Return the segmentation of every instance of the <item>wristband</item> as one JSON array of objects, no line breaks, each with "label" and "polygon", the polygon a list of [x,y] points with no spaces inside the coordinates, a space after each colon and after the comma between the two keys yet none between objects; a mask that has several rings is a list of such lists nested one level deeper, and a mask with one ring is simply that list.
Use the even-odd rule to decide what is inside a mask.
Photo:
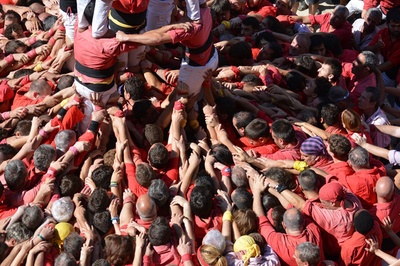
[{"label": "wristband", "polygon": [[118,183],[114,181],[111,181],[110,184],[110,188],[114,187],[118,187]]},{"label": "wristband", "polygon": [[130,203],[135,204],[135,203],[132,197],[130,196],[128,197],[123,200],[123,204]]},{"label": "wristband", "polygon": [[51,37],[48,43],[49,45],[54,46],[54,45],[56,41],[54,38],[55,37]]},{"label": "wristband", "polygon": [[241,20],[242,20],[246,18],[248,16],[243,14],[238,16]]},{"label": "wristband", "polygon": [[235,82],[235,87],[236,85],[237,89],[243,89],[244,85],[243,82]]},{"label": "wristband", "polygon": [[239,71],[238,67],[234,66],[231,66],[231,69],[234,73],[234,79],[239,79],[240,77],[240,69]]},{"label": "wristband", "polygon": [[88,129],[89,130],[93,132],[97,132],[99,128],[100,125],[99,122],[95,121],[91,121],[89,126]]},{"label": "wristband", "polygon": [[30,50],[26,55],[29,57],[27,58],[32,58],[36,56],[37,54],[35,49]]},{"label": "wristband", "polygon": [[187,261],[191,261],[192,259],[192,255],[190,254],[183,254],[185,255],[181,256],[181,259],[182,263],[183,263]]},{"label": "wristband", "polygon": [[67,112],[67,110],[63,108],[61,108],[58,113],[58,115],[61,115],[59,116],[64,117]]},{"label": "wristband", "polygon": [[278,184],[273,188],[279,193],[280,193],[288,188],[284,185],[282,184]]},{"label": "wristband", "polygon": [[69,152],[70,150],[74,156],[78,155],[79,153],[78,149],[74,146],[72,146],[69,148]]},{"label": "wristband", "polygon": [[64,99],[60,104],[61,107],[64,107],[69,101],[69,99]]},{"label": "wristband", "polygon": [[6,120],[10,118],[10,112],[9,111],[7,112],[1,113],[1,115],[4,121],[5,120]]},{"label": "wristband", "polygon": [[56,176],[55,175],[57,171],[57,170],[51,167],[49,167],[47,171],[47,175],[48,174],[52,176]]},{"label": "wristband", "polygon": [[10,64],[14,62],[14,58],[13,54],[11,54],[7,56],[3,59],[8,63],[9,64]]},{"label": "wristband", "polygon": [[38,236],[42,241],[46,241],[46,240],[40,233]]},{"label": "wristband", "polygon": [[175,101],[174,105],[173,109],[174,107],[174,110],[178,110],[177,111],[185,109],[185,105],[181,102],[178,100],[179,101]]},{"label": "wristband", "polygon": [[43,137],[44,138],[48,138],[48,134],[44,129],[40,129],[39,131],[39,135]]},{"label": "wristband", "polygon": [[222,218],[223,222],[225,221],[229,221],[232,222],[232,215],[231,211],[225,211]]},{"label": "wristband", "polygon": [[64,25],[59,25],[58,30],[63,31],[67,30],[66,29]]},{"label": "wristband", "polygon": [[297,170],[297,171],[301,172],[308,168],[308,164],[306,162],[302,161],[295,161],[293,165],[293,169]]},{"label": "wristband", "polygon": [[112,216],[111,221],[113,225],[115,224],[118,224],[119,220],[119,218],[117,217],[113,217]]},{"label": "wristband", "polygon": [[36,72],[40,72],[43,71],[42,63],[38,63],[34,68],[33,70]]},{"label": "wristband", "polygon": [[50,37],[53,36],[56,31],[57,30],[55,30],[52,28],[51,28],[48,33],[48,34]]},{"label": "wristband", "polygon": [[225,20],[220,23],[223,24],[227,30],[229,30],[231,26],[230,22]]},{"label": "wristband", "polygon": [[227,166],[225,166],[221,171],[222,176],[225,176],[230,177],[231,175],[231,168]]},{"label": "wristband", "polygon": [[96,107],[94,108],[96,112],[97,111],[103,110],[103,107],[102,107],[98,105],[93,106]]},{"label": "wristband", "polygon": [[33,37],[29,39],[28,40],[29,45],[30,45],[34,44],[37,40],[36,36]]}]

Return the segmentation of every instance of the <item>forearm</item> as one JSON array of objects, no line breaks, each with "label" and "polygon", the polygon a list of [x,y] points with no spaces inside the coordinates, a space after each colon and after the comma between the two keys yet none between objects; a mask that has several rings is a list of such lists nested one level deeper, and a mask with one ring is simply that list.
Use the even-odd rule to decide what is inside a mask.
[{"label": "forearm", "polygon": [[278,199],[282,206],[286,209],[288,209],[290,205],[290,202],[283,196],[274,189],[273,188],[269,188],[268,191],[274,196]]},{"label": "forearm", "polygon": [[265,216],[265,214],[262,203],[262,196],[260,192],[256,191],[254,191],[253,198],[253,211],[256,213],[257,217],[261,217]]},{"label": "forearm", "polygon": [[322,139],[327,140],[330,136],[331,134],[322,129],[319,128],[308,123],[304,123],[304,127],[312,132],[317,135],[321,137]]},{"label": "forearm", "polygon": [[388,160],[389,158],[388,152],[390,151],[384,148],[367,143],[366,143],[361,146],[364,148],[369,152],[374,155]]},{"label": "forearm", "polygon": [[397,262],[398,260],[398,259],[386,253],[379,249],[374,252],[376,256],[380,257],[383,260],[390,265],[391,265]]},{"label": "forearm", "polygon": [[376,128],[381,132],[392,136],[398,138],[400,138],[400,127],[396,126],[388,125],[376,125]]},{"label": "forearm", "polygon": [[36,266],[40,266],[44,265],[44,252],[40,252],[36,257],[34,264]]},{"label": "forearm", "polygon": [[132,265],[133,266],[141,266],[142,264],[142,260],[143,256],[142,249],[140,246],[136,246],[134,254],[135,254],[134,259]]},{"label": "forearm", "polygon": [[306,201],[298,195],[287,189],[280,193],[287,201],[288,202],[301,211],[303,210],[306,204]]}]

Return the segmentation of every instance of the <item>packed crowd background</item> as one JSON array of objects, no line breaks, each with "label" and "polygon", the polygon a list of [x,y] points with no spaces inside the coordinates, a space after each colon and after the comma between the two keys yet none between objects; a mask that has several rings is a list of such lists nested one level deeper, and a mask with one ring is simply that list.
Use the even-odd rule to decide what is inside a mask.
[{"label": "packed crowd background", "polygon": [[[400,0],[334,0],[335,8],[321,15],[318,0],[208,0],[1,0],[0,19],[0,266],[79,265],[213,265],[217,266],[236,265],[400,265],[400,180],[398,142],[400,135],[400,63]],[[307,16],[295,15],[308,7]]]}]

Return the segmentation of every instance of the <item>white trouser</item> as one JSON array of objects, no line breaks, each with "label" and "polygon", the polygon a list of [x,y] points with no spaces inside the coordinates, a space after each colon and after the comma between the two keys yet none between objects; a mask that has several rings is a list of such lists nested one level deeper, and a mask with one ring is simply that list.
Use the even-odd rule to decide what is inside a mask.
[{"label": "white trouser", "polygon": [[72,13],[67,13],[59,9],[59,11],[62,16],[63,20],[63,24],[66,30],[66,35],[73,43],[74,39],[74,26],[76,22],[77,16],[76,14]]},{"label": "white trouser", "polygon": [[147,10],[146,19],[146,31],[148,31],[156,29],[163,27],[161,26],[169,25],[171,21],[171,15],[174,8],[174,2],[170,0],[150,0]]},{"label": "white trouser", "polygon": [[122,62],[124,63],[120,70],[122,71],[126,68],[130,66],[134,66],[138,65],[141,61],[141,57],[140,54],[144,52],[145,48],[145,46],[141,45],[143,46],[139,46],[135,49],[128,52],[125,52],[119,55],[118,58],[118,62]]},{"label": "white trouser", "polygon": [[[112,5],[112,1],[108,0],[96,0],[93,17],[92,25],[92,36],[95,38],[99,38],[103,36],[108,30],[108,14]],[[78,24],[78,28],[85,28],[89,26],[89,22],[86,19],[84,15],[84,11],[90,0],[77,0]]]},{"label": "white trouser", "polygon": [[188,18],[192,20],[192,21],[199,20],[201,17],[200,13],[200,9],[199,0],[185,0],[187,13]]},{"label": "white trouser", "polygon": [[199,94],[204,79],[203,77],[206,72],[211,69],[213,70],[217,69],[218,65],[218,52],[214,50],[214,54],[205,66],[190,66],[186,61],[182,60],[182,61],[179,73],[178,81],[181,81],[188,85],[189,89],[189,95],[195,95]]},{"label": "white trouser", "polygon": [[[82,134],[87,130],[91,118],[91,114],[94,110],[94,106],[92,102],[90,100],[90,95],[95,92],[85,86],[79,82],[75,81],[76,91],[79,94],[83,97],[84,101],[85,108],[84,109],[84,119],[80,122],[79,129],[79,133]],[[114,86],[110,89],[106,91],[102,92],[96,92],[102,96],[102,100],[103,106],[107,106],[106,105],[111,95],[115,92],[116,92],[117,88],[116,84],[114,84]]]}]

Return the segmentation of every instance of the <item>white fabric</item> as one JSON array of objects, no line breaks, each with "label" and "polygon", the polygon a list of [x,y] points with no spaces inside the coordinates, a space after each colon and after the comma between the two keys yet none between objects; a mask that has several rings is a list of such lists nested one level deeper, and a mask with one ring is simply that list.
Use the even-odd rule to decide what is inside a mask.
[{"label": "white fabric", "polygon": [[[96,0],[92,24],[92,35],[95,39],[104,36],[108,30],[108,14],[112,5],[112,1],[108,0]],[[86,19],[84,15],[84,11],[90,0],[77,0],[77,8],[78,28],[85,28],[89,26],[89,22]]]},{"label": "white fabric", "polygon": [[372,40],[374,36],[378,33],[379,30],[376,26],[374,30],[374,31],[367,35],[362,39],[361,38],[363,26],[365,21],[361,18],[356,20],[355,20],[353,24],[352,25],[352,32],[354,36],[355,42],[357,43],[361,50],[365,50],[365,48],[367,48],[369,44]]},{"label": "white fabric", "polygon": [[74,26],[76,22],[77,16],[78,15],[74,13],[70,13],[68,14],[60,9],[59,10],[59,11],[62,16],[63,20],[63,24],[66,30],[66,36],[72,41],[74,41]]},{"label": "white fabric", "polygon": [[364,6],[364,2],[361,0],[350,0],[346,6],[346,7],[349,11],[349,16],[356,12],[362,12]]},{"label": "white fabric", "polygon": [[169,25],[171,21],[171,15],[173,10],[175,6],[173,0],[150,0],[147,10],[146,19],[146,31],[149,31],[155,29],[161,28],[162,26]]}]

